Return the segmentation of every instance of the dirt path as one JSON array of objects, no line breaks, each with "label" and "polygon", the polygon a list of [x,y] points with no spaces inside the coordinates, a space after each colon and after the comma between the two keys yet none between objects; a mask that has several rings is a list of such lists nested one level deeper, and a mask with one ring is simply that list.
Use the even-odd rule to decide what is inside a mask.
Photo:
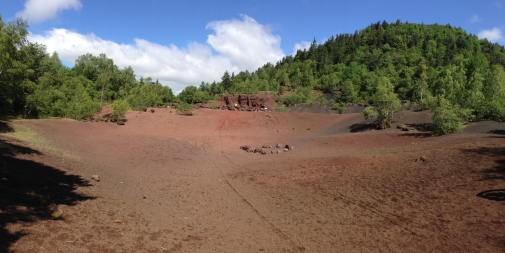
[{"label": "dirt path", "polygon": [[[176,116],[167,109],[157,109],[155,113],[129,113],[127,125],[122,126],[106,123],[88,123],[65,120],[40,120],[19,122],[70,155],[46,154],[15,154],[20,159],[37,161],[56,170],[79,176],[83,184],[76,184],[70,192],[84,196],[72,202],[59,202],[65,219],[54,221],[42,215],[28,222],[3,222],[7,235],[23,232],[6,247],[13,252],[498,252],[505,250],[505,201],[498,201],[505,191],[505,175],[503,171],[505,145],[500,125],[477,126],[478,129],[494,128],[481,133],[473,127],[471,133],[461,133],[435,138],[413,132],[406,134],[396,129],[353,133],[349,126],[362,122],[359,114],[331,115],[295,113],[262,113],[198,110],[193,117]],[[292,144],[295,148],[287,153],[262,155],[247,153],[238,148],[242,145],[274,145],[279,142]],[[405,113],[404,119],[410,121],[425,117]],[[101,182],[89,181],[92,174],[100,174]],[[426,162],[414,162],[420,156],[426,156]],[[53,185],[41,185],[39,192]]]}]

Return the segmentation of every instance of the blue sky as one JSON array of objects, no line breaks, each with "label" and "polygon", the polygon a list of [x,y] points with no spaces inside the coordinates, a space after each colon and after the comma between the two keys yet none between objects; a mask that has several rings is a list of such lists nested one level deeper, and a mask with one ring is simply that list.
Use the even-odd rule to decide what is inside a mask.
[{"label": "blue sky", "polygon": [[396,0],[370,1],[313,1],[309,0],[273,1],[250,0],[236,1],[223,0],[219,1],[125,0],[1,0],[0,12],[5,23],[21,16],[29,21],[30,41],[45,44],[49,52],[57,51],[62,61],[71,66],[77,57],[86,53],[98,54],[103,52],[120,67],[132,66],[138,76],[151,77],[170,87],[177,93],[188,85],[199,85],[201,81],[219,81],[225,70],[237,72],[244,70],[252,71],[268,62],[276,62],[286,55],[290,55],[298,48],[305,48],[315,37],[319,44],[333,35],[344,33],[352,33],[378,21],[394,22],[398,19],[404,22],[432,24],[450,24],[505,46],[505,0],[476,1],[472,0],[453,1],[433,0],[400,1]]}]

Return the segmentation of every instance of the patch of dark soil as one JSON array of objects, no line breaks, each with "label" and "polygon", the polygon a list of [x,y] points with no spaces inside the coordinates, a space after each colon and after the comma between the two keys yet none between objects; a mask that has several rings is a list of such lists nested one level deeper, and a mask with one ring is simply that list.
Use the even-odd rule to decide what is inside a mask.
[{"label": "patch of dark soil", "polygon": [[399,134],[399,136],[404,136],[420,138],[424,138],[431,137],[431,133],[425,133],[427,132],[422,133],[418,132],[413,132],[415,133],[407,133]]},{"label": "patch of dark soil", "polygon": [[468,124],[468,125],[463,131],[463,132],[468,133],[483,133],[481,134],[488,133],[494,133],[496,134],[505,133],[505,124],[493,121],[479,121],[481,122],[476,122]]},{"label": "patch of dark soil", "polygon": [[[289,109],[290,112],[305,113],[313,113],[330,114],[334,114],[338,113],[337,111],[333,110],[332,111],[333,104],[296,104],[296,105],[290,108]],[[362,113],[363,111],[366,107],[362,104],[349,104],[344,110],[341,114],[347,114]]]}]

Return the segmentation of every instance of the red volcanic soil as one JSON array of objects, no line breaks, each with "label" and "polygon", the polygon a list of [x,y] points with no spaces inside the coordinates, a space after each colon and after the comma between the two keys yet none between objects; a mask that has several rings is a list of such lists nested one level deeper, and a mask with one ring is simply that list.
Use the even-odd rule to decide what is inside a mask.
[{"label": "red volcanic soil", "polygon": [[[60,152],[40,150],[6,137],[1,137],[0,176],[0,251],[25,252],[505,252],[505,125],[494,122],[481,122],[468,126],[464,132],[431,138],[428,133],[417,131],[403,132],[396,128],[368,131],[362,114],[332,114],[222,111],[203,109],[195,111],[194,116],[180,116],[165,108],[156,108],[154,113],[128,112],[126,125],[53,119],[13,122],[28,127],[57,147]],[[429,122],[429,113],[404,111],[395,116],[398,123],[417,124]],[[52,220],[45,206],[54,202],[63,213],[62,219]],[[248,153],[240,149],[243,144],[254,148],[268,145],[267,154]],[[294,149],[272,154],[277,143],[290,144]],[[93,174],[100,175],[100,183],[90,179]],[[426,161],[415,161],[423,155]]]}]

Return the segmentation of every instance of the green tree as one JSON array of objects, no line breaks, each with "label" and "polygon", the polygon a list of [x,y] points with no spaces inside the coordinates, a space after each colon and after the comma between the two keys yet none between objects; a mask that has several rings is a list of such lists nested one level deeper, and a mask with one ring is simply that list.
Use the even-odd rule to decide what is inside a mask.
[{"label": "green tree", "polygon": [[433,113],[433,123],[431,129],[433,135],[442,135],[459,131],[462,127],[461,123],[461,119],[457,112],[457,108],[450,103],[451,102],[440,95],[436,97],[436,101],[432,106],[431,110]]},{"label": "green tree", "polygon": [[[24,102],[24,93],[25,89],[21,86],[30,74],[27,64],[28,59],[22,54],[22,50],[29,44],[27,40],[28,31],[27,30],[28,25],[26,21],[19,18],[6,24],[4,23],[1,14],[0,16],[0,113],[9,113],[19,111],[19,105],[16,106],[17,101]],[[17,110],[13,107],[18,107],[18,110]]]},{"label": "green tree", "polygon": [[401,105],[398,95],[394,92],[394,87],[391,83],[387,77],[380,77],[378,80],[375,94],[372,99],[373,107],[369,107],[368,111],[372,110],[376,110],[376,114],[368,113],[364,113],[366,118],[373,118],[372,115],[376,118],[379,125],[382,129],[388,128],[392,125],[393,121],[393,114],[400,109]]},{"label": "green tree", "polygon": [[502,121],[505,121],[505,71],[503,67],[499,65],[494,65],[491,67],[491,71],[487,85],[484,90],[484,94],[486,99],[487,111],[487,116],[491,119]]},{"label": "green tree", "polygon": [[225,90],[230,91],[231,88],[233,84],[232,83],[231,77],[230,76],[228,72],[229,71],[225,71],[225,72],[222,78],[222,82],[221,82]]}]

